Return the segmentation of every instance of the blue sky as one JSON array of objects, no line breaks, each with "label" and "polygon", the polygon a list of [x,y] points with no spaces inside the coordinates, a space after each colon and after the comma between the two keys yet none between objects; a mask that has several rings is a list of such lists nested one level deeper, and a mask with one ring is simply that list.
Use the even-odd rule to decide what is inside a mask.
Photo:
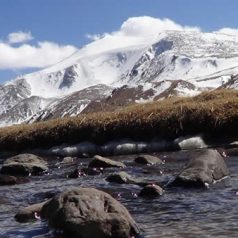
[{"label": "blue sky", "polygon": [[[118,30],[123,22],[130,17],[145,15],[162,19],[168,18],[181,25],[196,26],[200,27],[204,31],[213,31],[225,27],[234,28],[238,28],[237,18],[238,0],[144,0],[122,0],[118,1],[112,0],[0,0],[0,59],[4,61],[6,57],[1,49],[3,47],[9,46],[7,52],[19,48],[18,54],[23,54],[29,45],[33,53],[36,49],[41,52],[34,55],[40,59],[36,64],[38,68],[47,66],[43,63],[46,51],[54,50],[55,54],[50,56],[49,64],[71,53],[90,41],[86,36],[88,34],[101,34],[105,32],[110,32]],[[35,64],[28,66],[24,66],[23,62],[19,64],[14,61],[15,65],[11,61],[6,59],[6,62],[0,63],[0,83],[14,77],[19,74],[31,71]],[[9,33],[23,33],[29,33],[23,40],[14,38],[10,38]],[[20,56],[18,61],[24,61]],[[26,46],[22,47],[23,43]]]}]

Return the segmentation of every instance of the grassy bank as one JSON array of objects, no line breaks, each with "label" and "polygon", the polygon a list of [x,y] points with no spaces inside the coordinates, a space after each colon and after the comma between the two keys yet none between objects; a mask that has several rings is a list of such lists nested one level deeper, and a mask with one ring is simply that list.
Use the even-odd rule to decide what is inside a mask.
[{"label": "grassy bank", "polygon": [[19,151],[30,148],[43,147],[45,148],[64,143],[73,144],[85,141],[90,141],[98,144],[102,144],[111,140],[127,138],[146,141],[155,137],[171,139],[181,136],[202,133],[208,137],[227,136],[231,136],[238,137],[238,91],[228,90],[218,90],[204,93],[192,98],[173,98],[150,103],[131,106],[119,109],[114,112],[108,112],[87,114],[76,117],[52,120],[28,125],[21,125],[3,128],[0,129],[0,150]]}]

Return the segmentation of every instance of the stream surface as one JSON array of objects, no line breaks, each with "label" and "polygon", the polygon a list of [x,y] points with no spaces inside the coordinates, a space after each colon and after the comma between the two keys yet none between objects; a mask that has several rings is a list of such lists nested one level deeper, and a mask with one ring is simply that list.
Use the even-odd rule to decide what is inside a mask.
[{"label": "stream surface", "polygon": [[[187,189],[179,188],[167,189],[163,196],[153,199],[140,198],[135,196],[142,188],[135,185],[124,185],[109,183],[105,180],[107,176],[119,169],[106,169],[104,174],[95,176],[88,176],[75,179],[70,179],[65,176],[78,166],[86,167],[91,159],[82,159],[78,158],[76,163],[66,164],[59,164],[62,159],[52,158],[48,158],[49,166],[49,174],[41,176],[29,177],[30,181],[27,183],[10,186],[0,186],[0,238],[56,238],[48,228],[46,222],[40,220],[32,223],[19,223],[13,220],[18,208],[43,201],[47,195],[61,191],[65,191],[71,187],[79,186],[84,187],[94,187],[108,192],[124,204],[143,231],[145,238],[162,237],[190,238],[199,237],[214,237],[218,238],[227,237],[238,237],[238,157],[233,156],[226,160],[231,176],[213,185],[208,189]],[[122,161],[128,166],[122,170],[127,172],[135,178],[141,178],[146,180],[159,182],[163,185],[173,178],[181,169],[186,161],[192,156],[193,151],[182,151],[178,152],[163,153],[155,154],[165,161],[164,165],[149,166],[141,166],[133,162],[134,155],[111,157],[113,159]],[[1,165],[4,159],[0,159]]]}]

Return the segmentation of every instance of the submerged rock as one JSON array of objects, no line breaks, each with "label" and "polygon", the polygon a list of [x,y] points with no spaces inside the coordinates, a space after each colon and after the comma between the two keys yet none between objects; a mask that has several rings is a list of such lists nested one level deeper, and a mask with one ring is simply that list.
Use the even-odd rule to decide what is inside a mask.
[{"label": "submerged rock", "polygon": [[31,175],[38,175],[49,169],[46,165],[46,163],[42,158],[32,154],[19,154],[19,155],[11,157],[4,161],[3,165],[1,169],[1,174],[18,175],[26,176]]},{"label": "submerged rock", "polygon": [[13,185],[17,184],[17,178],[14,176],[4,175],[0,175],[0,186],[9,185]]},{"label": "submerged rock", "polygon": [[194,158],[190,160],[182,171],[178,175],[175,179],[170,185],[171,186],[195,187],[204,187],[208,185],[229,175],[228,169],[221,154],[216,150],[210,149],[205,150],[194,151]]},{"label": "submerged rock", "polygon": [[94,176],[95,175],[100,175],[104,173],[104,169],[101,167],[94,168],[88,167],[86,168],[82,168],[81,171],[82,172],[86,175]]},{"label": "submerged rock", "polygon": [[78,169],[73,170],[73,171],[66,176],[69,178],[77,178],[87,175],[79,170],[81,169],[76,168]]},{"label": "submerged rock", "polygon": [[84,176],[90,175],[91,176],[104,174],[102,173],[104,172],[103,168],[92,168],[89,167],[85,168],[80,168],[82,169],[77,168],[71,172],[66,176],[69,178],[78,178]]},{"label": "submerged rock", "polygon": [[137,157],[136,157],[134,161],[137,163],[145,165],[163,164],[161,163],[163,163],[162,160],[157,157],[149,155],[141,155]]},{"label": "submerged rock", "polygon": [[125,172],[117,172],[119,173],[114,173],[108,176],[106,179],[108,182],[123,184],[135,184],[140,186],[144,186],[148,184],[149,183],[144,182],[134,178],[130,175]]},{"label": "submerged rock", "polygon": [[41,218],[40,217],[40,216],[42,208],[48,201],[47,201],[40,203],[31,205],[27,207],[23,208],[20,209],[15,216],[16,221],[20,222],[22,223],[27,222]]},{"label": "submerged rock", "polygon": [[88,167],[98,167],[96,168],[100,167],[104,168],[111,167],[117,167],[122,168],[127,167],[121,162],[113,161],[113,160],[97,155],[95,155],[93,160],[89,163]]},{"label": "submerged rock", "polygon": [[143,197],[158,196],[159,196],[163,195],[164,191],[160,186],[154,184],[150,184],[150,185],[145,186],[140,192],[138,195],[138,196]]},{"label": "submerged rock", "polygon": [[137,235],[139,234],[139,230],[135,222],[125,207],[120,203],[108,194],[93,188],[76,188],[70,191],[62,193],[56,196],[43,206],[41,215],[48,220],[50,227],[61,230],[70,237],[93,238],[126,238]]}]

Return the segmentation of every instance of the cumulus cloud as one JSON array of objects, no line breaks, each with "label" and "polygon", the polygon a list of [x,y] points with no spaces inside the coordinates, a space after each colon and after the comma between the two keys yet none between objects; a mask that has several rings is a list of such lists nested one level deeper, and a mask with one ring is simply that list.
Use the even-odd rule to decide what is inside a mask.
[{"label": "cumulus cloud", "polygon": [[56,63],[74,53],[77,49],[76,47],[69,45],[60,45],[56,43],[50,42],[44,41],[46,42],[40,42],[36,44],[38,45],[23,44],[17,47],[13,47],[13,46],[7,43],[1,42],[0,45],[0,69],[15,69],[38,68],[42,68]]},{"label": "cumulus cloud", "polygon": [[223,28],[217,31],[215,31],[215,33],[219,33],[224,34],[237,36],[238,38],[238,29],[230,28]]},{"label": "cumulus cloud", "polygon": [[27,32],[19,31],[18,32],[14,32],[9,34],[8,37],[8,42],[9,44],[22,43],[27,42],[35,38],[31,35],[31,32]]},{"label": "cumulus cloud", "polygon": [[138,37],[147,38],[151,36],[158,36],[161,32],[168,31],[200,31],[200,27],[183,26],[179,24],[178,24],[171,20],[166,18],[164,19],[155,18],[147,16],[143,16],[141,17],[134,17],[130,18],[124,22],[118,31],[107,33],[92,35],[94,34],[86,34],[86,38],[87,38],[93,41],[96,41],[105,37],[112,37],[110,36],[118,37],[122,36],[129,37]]},{"label": "cumulus cloud", "polygon": [[177,31],[199,31],[201,30],[197,27],[182,26],[169,19],[160,19],[147,16],[142,16],[144,17],[136,17],[130,18],[122,24],[122,25],[118,34],[123,34],[129,36],[142,36],[146,37],[147,36],[156,35],[164,31],[174,30]]},{"label": "cumulus cloud", "polygon": [[193,31],[197,32],[201,30],[197,27],[183,26],[169,19],[160,19],[147,16],[140,17],[134,17],[130,18],[124,22],[118,30],[110,33],[104,33],[100,35],[94,35],[88,34],[85,36],[94,42],[85,47],[85,54],[91,54],[100,53],[104,51],[114,50],[116,49],[139,45],[147,45],[153,43],[161,37],[161,33],[165,31]]}]

